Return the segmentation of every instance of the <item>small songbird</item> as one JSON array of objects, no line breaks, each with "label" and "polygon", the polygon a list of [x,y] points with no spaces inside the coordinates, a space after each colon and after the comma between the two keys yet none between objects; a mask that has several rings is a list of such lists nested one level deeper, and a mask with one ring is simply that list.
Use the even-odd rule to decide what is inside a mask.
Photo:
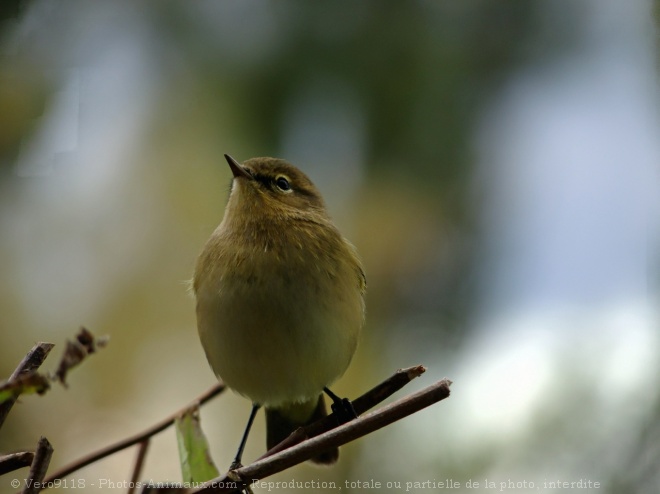
[{"label": "small songbird", "polygon": [[[353,356],[364,321],[366,280],[356,249],[340,233],[330,219],[319,191],[305,174],[284,160],[272,158],[253,158],[241,164],[225,154],[233,175],[231,190],[223,220],[210,237],[197,261],[193,282],[199,335],[208,360],[217,377],[229,387],[252,401],[252,412],[232,468],[238,468],[249,431],[257,411],[262,405],[266,411],[268,449],[284,439],[297,428],[327,415],[323,396],[324,391],[334,400],[333,410],[351,408],[348,400],[341,400],[327,388],[344,374]],[[331,464],[337,460],[339,451],[335,448],[311,459],[318,463]]]}]

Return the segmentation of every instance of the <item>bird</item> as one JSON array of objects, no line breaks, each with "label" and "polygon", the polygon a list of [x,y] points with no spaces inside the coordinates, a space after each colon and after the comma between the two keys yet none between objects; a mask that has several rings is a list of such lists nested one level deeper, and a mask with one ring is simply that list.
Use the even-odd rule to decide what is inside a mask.
[{"label": "bird", "polygon": [[[333,400],[332,408],[342,423],[356,417],[349,400],[334,395],[329,387],[346,372],[356,350],[365,318],[366,277],[356,248],[342,236],[329,215],[320,192],[305,173],[285,160],[268,157],[252,158],[240,163],[225,153],[233,177],[228,200],[222,220],[206,243],[196,262],[192,285],[195,298],[198,333],[208,361],[217,378],[237,393],[251,400],[252,408],[244,434],[230,470],[240,467],[249,432],[258,410],[265,407],[268,450],[300,427],[327,416],[324,393]],[[333,448],[310,459],[317,464],[332,464],[338,460],[338,448]]]}]

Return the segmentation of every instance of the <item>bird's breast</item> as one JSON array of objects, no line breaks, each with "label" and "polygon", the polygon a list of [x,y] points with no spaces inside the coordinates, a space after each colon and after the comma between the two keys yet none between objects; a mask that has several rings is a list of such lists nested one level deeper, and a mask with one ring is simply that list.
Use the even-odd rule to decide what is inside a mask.
[{"label": "bird's breast", "polygon": [[211,267],[202,271],[195,278],[198,325],[201,339],[209,361],[216,374],[235,390],[259,403],[273,405],[312,397],[343,374],[355,350],[363,318],[362,294],[357,282],[356,268],[343,254],[344,244],[332,245],[332,240],[306,235],[295,235],[292,241],[284,242],[280,234],[267,237],[256,235],[241,242],[220,236],[205,249],[206,262],[201,264]]}]

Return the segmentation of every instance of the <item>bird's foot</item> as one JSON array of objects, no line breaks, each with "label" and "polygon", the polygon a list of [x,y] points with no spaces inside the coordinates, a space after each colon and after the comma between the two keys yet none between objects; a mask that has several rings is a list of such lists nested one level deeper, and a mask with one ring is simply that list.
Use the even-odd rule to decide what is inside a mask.
[{"label": "bird's foot", "polygon": [[333,401],[331,408],[340,425],[348,422],[357,418],[357,414],[351,401],[346,398],[340,398],[326,387],[325,386],[324,391]]}]

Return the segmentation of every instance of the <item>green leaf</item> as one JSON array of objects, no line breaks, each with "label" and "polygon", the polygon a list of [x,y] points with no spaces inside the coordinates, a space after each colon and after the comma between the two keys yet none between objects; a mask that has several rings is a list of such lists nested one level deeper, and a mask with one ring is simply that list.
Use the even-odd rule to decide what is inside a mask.
[{"label": "green leaf", "polygon": [[219,472],[212,459],[209,450],[208,443],[200,425],[199,410],[198,406],[194,406],[186,411],[186,412],[175,420],[175,424],[182,474],[182,478],[183,482],[204,482],[210,480],[219,476]]}]

